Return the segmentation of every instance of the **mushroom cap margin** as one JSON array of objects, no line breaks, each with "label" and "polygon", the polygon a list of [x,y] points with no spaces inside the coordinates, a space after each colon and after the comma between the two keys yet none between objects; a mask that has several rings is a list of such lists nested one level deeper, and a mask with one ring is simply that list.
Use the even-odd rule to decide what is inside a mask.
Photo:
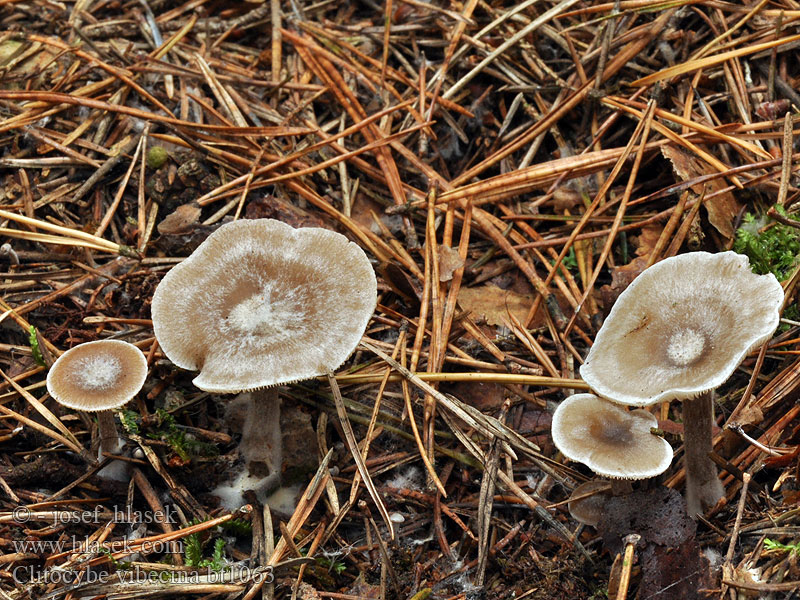
[{"label": "mushroom cap margin", "polygon": [[193,382],[198,388],[215,393],[235,393],[303,380],[334,370],[346,360],[355,349],[373,313],[377,299],[377,282],[370,262],[363,250],[341,234],[322,228],[295,228],[274,219],[238,220],[224,225],[211,234],[191,255],[165,275],[154,294],[152,308],[154,332],[165,354],[180,368],[201,371]]}]

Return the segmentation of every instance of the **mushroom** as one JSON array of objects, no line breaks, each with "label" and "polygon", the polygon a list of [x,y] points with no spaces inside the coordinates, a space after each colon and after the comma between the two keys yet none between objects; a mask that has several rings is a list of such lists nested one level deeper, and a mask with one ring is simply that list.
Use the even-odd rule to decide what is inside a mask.
[{"label": "mushroom", "polygon": [[[100,444],[98,454],[119,452],[123,444],[117,432],[112,411],[124,405],[134,397],[142,387],[147,375],[147,362],[141,350],[130,343],[118,340],[101,340],[80,344],[67,351],[58,358],[49,370],[46,381],[48,392],[61,405],[72,409],[97,413],[99,440]],[[104,469],[99,474],[117,479],[113,469],[108,471]]]},{"label": "mushroom", "polygon": [[581,523],[595,527],[602,520],[611,488],[611,484],[607,481],[601,480],[592,480],[583,483],[574,489],[568,501],[568,510],[571,516],[576,520]]},{"label": "mushroom", "polygon": [[756,275],[750,271],[748,257],[732,252],[717,253],[693,252],[666,259],[643,271],[620,296],[600,330],[580,372],[593,391],[605,398],[621,404],[643,406],[674,399],[682,399],[685,441],[686,497],[690,515],[695,515],[717,502],[724,492],[712,459],[713,390],[726,381],[750,351],[770,338],[779,323],[779,311],[783,301],[783,289],[774,275]]},{"label": "mushroom", "polygon": [[248,430],[259,436],[263,453],[253,451],[253,440],[242,440],[250,456],[260,457],[247,469],[266,471],[263,488],[278,483],[281,464],[280,400],[274,386],[308,379],[335,370],[349,357],[359,342],[377,303],[377,280],[364,250],[341,234],[321,228],[293,228],[275,219],[233,221],[218,228],[187,258],[168,273],[156,289],[152,303],[153,332],[166,356],[180,368],[200,371],[193,382],[199,389],[215,393],[253,392],[247,415]]},{"label": "mushroom", "polygon": [[613,479],[633,480],[650,478],[660,474],[668,468],[672,459],[672,449],[667,441],[650,431],[658,425],[655,417],[644,409],[630,411],[592,394],[575,394],[560,403],[553,415],[551,429],[554,444],[567,458],[584,464],[598,474]]}]

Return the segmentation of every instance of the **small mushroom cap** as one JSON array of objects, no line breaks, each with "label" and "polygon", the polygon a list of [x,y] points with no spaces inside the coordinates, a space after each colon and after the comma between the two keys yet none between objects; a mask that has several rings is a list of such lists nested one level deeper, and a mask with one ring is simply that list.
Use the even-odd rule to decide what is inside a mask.
[{"label": "small mushroom cap", "polygon": [[598,480],[594,480],[585,482],[577,487],[570,496],[568,503],[568,509],[572,517],[581,523],[592,526],[596,526],[602,519],[605,512],[605,506],[610,494],[611,485],[608,481]]},{"label": "small mushroom cap", "polygon": [[629,411],[592,394],[576,394],[565,399],[557,408],[552,417],[551,434],[556,447],[569,459],[585,464],[596,473],[609,478],[632,479],[643,479],[656,476],[668,468],[672,459],[672,448],[666,440],[651,433],[651,428],[658,426],[655,417],[643,409]]},{"label": "small mushroom cap", "polygon": [[599,332],[580,372],[593,391],[601,396],[623,404],[643,406],[663,401],[695,397],[724,383],[751,350],[769,339],[779,324],[779,312],[784,296],[781,285],[773,275],[758,275],[751,272],[748,257],[733,252],[711,253],[693,252],[666,259],[643,271],[619,297]]},{"label": "small mushroom cap", "polygon": [[238,220],[222,226],[206,239],[189,257],[170,271],[156,289],[152,303],[153,328],[162,350],[180,368],[201,371],[193,382],[200,389],[216,393],[230,393],[252,390],[311,378],[334,370],[348,358],[359,342],[376,305],[377,283],[374,272],[364,251],[341,234],[320,228],[295,229],[277,219]]},{"label": "small mushroom cap", "polygon": [[118,340],[102,340],[80,344],[67,351],[58,358],[49,370],[46,381],[48,392],[59,404],[71,408],[90,412],[109,410],[123,406],[137,394],[144,384],[147,374],[147,361],[140,349],[130,343]]}]

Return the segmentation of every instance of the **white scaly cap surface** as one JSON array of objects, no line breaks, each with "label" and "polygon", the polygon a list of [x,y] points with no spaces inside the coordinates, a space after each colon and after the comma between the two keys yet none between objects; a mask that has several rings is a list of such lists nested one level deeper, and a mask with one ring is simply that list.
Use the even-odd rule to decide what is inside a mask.
[{"label": "white scaly cap surface", "polygon": [[137,394],[143,385],[147,375],[147,361],[140,349],[130,343],[118,340],[99,340],[78,345],[61,355],[51,367],[47,376],[47,389],[51,396],[59,403],[70,408],[86,411],[99,411],[117,408],[125,404]]}]

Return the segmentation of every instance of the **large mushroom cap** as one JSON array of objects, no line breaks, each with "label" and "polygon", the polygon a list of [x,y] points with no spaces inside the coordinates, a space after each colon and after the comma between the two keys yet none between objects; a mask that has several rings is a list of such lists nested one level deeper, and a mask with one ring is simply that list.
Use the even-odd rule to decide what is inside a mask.
[{"label": "large mushroom cap", "polygon": [[576,394],[565,399],[557,408],[553,415],[551,430],[553,440],[557,448],[568,458],[586,465],[598,474],[610,478],[633,479],[643,479],[656,476],[668,468],[672,459],[672,449],[667,441],[651,433],[651,428],[657,427],[657,420],[645,410],[628,411],[608,401],[591,394]]},{"label": "large mushroom cap", "polygon": [[137,394],[143,385],[147,375],[147,362],[141,350],[129,343],[117,340],[102,340],[80,344],[67,351],[58,358],[49,370],[46,381],[48,392],[59,403],[70,408],[86,411],[98,411],[109,410],[120,407],[125,404]]},{"label": "large mushroom cap", "polygon": [[320,228],[294,228],[273,219],[233,221],[221,227],[210,236],[185,260],[170,271],[156,289],[152,303],[153,328],[162,350],[179,367],[200,372],[193,382],[198,388],[214,393],[229,393],[255,389],[307,379],[335,369],[348,358],[359,342],[376,305],[377,283],[373,270],[364,251],[341,234]]},{"label": "large mushroom cap", "polygon": [[783,300],[783,288],[773,275],[757,275],[750,271],[748,257],[732,252],[717,253],[693,252],[666,259],[643,271],[619,297],[599,333],[579,373],[595,393],[619,403],[642,406],[662,401],[695,397],[724,383],[751,350],[769,339],[779,323],[779,310]]}]

